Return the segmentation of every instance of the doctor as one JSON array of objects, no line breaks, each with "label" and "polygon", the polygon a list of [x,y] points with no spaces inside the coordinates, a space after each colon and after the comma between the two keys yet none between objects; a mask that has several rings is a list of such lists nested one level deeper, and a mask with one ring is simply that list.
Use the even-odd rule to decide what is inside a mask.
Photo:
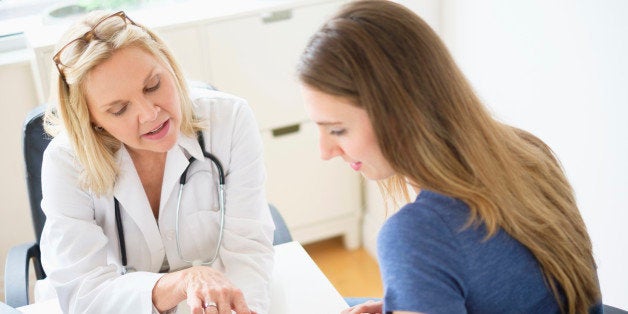
[{"label": "doctor", "polygon": [[47,131],[54,136],[44,155],[42,170],[42,206],[47,218],[41,240],[43,267],[65,313],[147,313],[173,310],[181,301],[186,301],[194,313],[267,313],[269,306],[269,279],[273,265],[272,233],[274,228],[265,197],[261,139],[251,110],[244,100],[220,92],[208,91],[190,95],[181,71],[162,40],[153,32],[131,20],[124,13],[96,12],[90,14],[69,29],[56,48],[53,60],[58,73],[58,105],[46,113]]}]

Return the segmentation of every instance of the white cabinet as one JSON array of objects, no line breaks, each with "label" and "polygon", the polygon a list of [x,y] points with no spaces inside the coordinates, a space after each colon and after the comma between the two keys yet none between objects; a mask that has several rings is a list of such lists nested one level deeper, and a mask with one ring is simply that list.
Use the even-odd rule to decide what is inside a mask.
[{"label": "white cabinet", "polygon": [[296,80],[296,63],[309,38],[340,5],[339,1],[315,5],[260,12],[255,15],[208,24],[206,28],[208,43],[208,57],[212,81],[218,88],[241,96],[249,100],[259,121],[261,129],[268,129],[306,120],[305,114]]},{"label": "white cabinet", "polygon": [[[326,162],[320,161],[315,126],[307,121],[296,76],[296,64],[310,37],[330,15],[334,13],[344,1],[330,1],[313,5],[289,7],[259,12],[252,15],[210,23],[206,27],[209,69],[211,81],[218,89],[238,95],[247,99],[253,109],[263,134],[268,178],[267,183],[268,199],[277,206],[282,213],[295,239],[305,243],[337,235],[344,235],[345,245],[351,249],[360,246],[361,198],[359,176],[340,160]],[[278,130],[300,128],[297,132],[284,135],[273,136]]]},{"label": "white cabinet", "polygon": [[204,35],[201,31],[202,28],[198,26],[183,26],[181,27],[172,27],[162,28],[157,30],[158,35],[164,40],[187,78],[193,80],[209,82],[212,80],[208,77],[207,66],[207,59],[204,53],[205,44]]}]

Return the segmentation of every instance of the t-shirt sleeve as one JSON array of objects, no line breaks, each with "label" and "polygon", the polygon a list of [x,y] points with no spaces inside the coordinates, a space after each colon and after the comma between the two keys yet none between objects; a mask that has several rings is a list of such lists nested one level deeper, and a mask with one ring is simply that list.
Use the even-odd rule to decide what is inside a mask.
[{"label": "t-shirt sleeve", "polygon": [[410,204],[388,219],[380,231],[378,242],[378,256],[384,284],[384,313],[395,311],[409,311],[423,313],[466,313],[463,280],[465,258],[450,228],[437,213],[427,208],[414,204]]}]

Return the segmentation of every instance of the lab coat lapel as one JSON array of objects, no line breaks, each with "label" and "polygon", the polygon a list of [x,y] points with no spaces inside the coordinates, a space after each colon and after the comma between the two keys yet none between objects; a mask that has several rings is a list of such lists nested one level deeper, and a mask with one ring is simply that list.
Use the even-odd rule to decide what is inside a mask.
[{"label": "lab coat lapel", "polygon": [[172,192],[174,189],[178,189],[179,187],[180,176],[189,164],[189,156],[191,156],[198,160],[203,160],[203,155],[200,146],[195,138],[188,137],[184,135],[180,135],[176,146],[168,152],[165,168],[161,193],[160,206],[160,213],[159,218],[164,217],[163,213],[163,209],[167,204],[170,196],[176,196],[177,194]]},{"label": "lab coat lapel", "polygon": [[164,255],[164,251],[161,236],[144,190],[132,160],[124,145],[118,152],[118,157],[120,169],[114,189],[114,196],[119,202],[121,206],[121,211],[126,212],[136,224],[141,231],[151,254],[150,259],[151,270],[159,269],[162,263]]}]

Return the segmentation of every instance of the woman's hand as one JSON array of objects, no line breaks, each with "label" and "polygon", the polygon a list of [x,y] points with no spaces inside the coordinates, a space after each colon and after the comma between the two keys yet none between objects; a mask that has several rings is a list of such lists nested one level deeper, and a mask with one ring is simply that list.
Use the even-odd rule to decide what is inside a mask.
[{"label": "woman's hand", "polygon": [[246,303],[242,291],[236,287],[221,273],[210,267],[204,266],[195,266],[175,272],[167,274],[158,280],[152,292],[152,298],[154,306],[160,311],[165,311],[172,308],[185,299],[190,308],[192,314],[201,314],[205,313],[216,314],[231,314],[233,309],[237,314],[252,314]]},{"label": "woman's hand", "polygon": [[377,301],[369,300],[367,302],[353,306],[342,311],[341,314],[361,314],[365,313],[370,314],[381,314],[382,312],[383,301]]}]

